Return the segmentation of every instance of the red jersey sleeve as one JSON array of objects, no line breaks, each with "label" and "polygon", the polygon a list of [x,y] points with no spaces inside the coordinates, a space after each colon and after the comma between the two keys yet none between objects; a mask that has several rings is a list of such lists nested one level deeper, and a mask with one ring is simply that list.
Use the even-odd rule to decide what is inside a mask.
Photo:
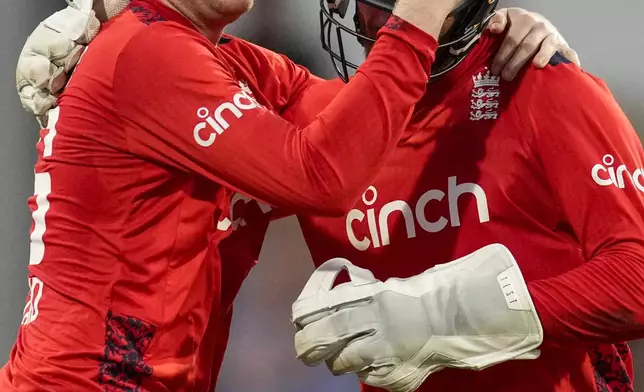
[{"label": "red jersey sleeve", "polygon": [[[226,46],[229,53],[233,53],[242,58],[244,62],[236,62],[236,66],[254,75],[254,80],[262,94],[269,100],[274,110],[281,115],[293,105],[297,105],[300,99],[309,88],[326,81],[313,75],[304,67],[295,63],[285,56],[236,37],[226,36],[220,41]],[[318,104],[317,114],[327,105]],[[304,123],[295,123],[296,125],[307,126],[311,121]]]},{"label": "red jersey sleeve", "polygon": [[574,342],[611,343],[644,337],[644,168],[644,156],[638,136],[604,83],[570,64],[560,64],[541,71],[529,71],[522,83],[526,88],[526,96],[514,101],[524,125],[533,130],[536,157],[544,172],[559,205],[561,219],[581,245],[587,263],[558,277],[530,283],[529,287],[544,328],[546,340],[556,343]]},{"label": "red jersey sleeve", "polygon": [[296,125],[301,126],[307,125],[314,121],[318,115],[327,105],[333,101],[346,84],[341,79],[337,78],[338,79],[328,80],[308,86],[304,93],[291,103],[282,114],[282,117]]},{"label": "red jersey sleeve", "polygon": [[[409,119],[415,103],[423,96],[437,43],[433,38],[409,24],[403,23],[397,28],[384,27],[370,57],[354,78],[312,123],[305,127],[297,127],[260,105],[240,85],[236,75],[217,48],[200,35],[183,26],[169,22],[150,25],[131,39],[119,57],[114,76],[114,91],[117,110],[121,116],[131,151],[141,157],[191,173],[200,175],[276,207],[293,211],[329,215],[340,215],[351,206],[375,174],[385,157],[393,150]],[[356,118],[355,113],[369,113]]]}]

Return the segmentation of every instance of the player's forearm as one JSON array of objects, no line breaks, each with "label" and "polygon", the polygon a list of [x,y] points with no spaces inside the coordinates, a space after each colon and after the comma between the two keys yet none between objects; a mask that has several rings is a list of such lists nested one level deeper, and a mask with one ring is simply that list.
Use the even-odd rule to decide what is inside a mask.
[{"label": "player's forearm", "polygon": [[622,242],[615,245],[584,265],[559,276],[529,284],[529,288],[544,329],[545,343],[565,344],[574,343],[611,343],[638,339],[644,337],[644,240],[634,242]]},{"label": "player's forearm", "polygon": [[[410,118],[416,104],[425,93],[437,43],[433,38],[408,23],[402,22],[397,28],[385,27],[381,30],[380,37],[367,61],[353,78],[311,124],[304,128],[283,124],[272,132],[265,131],[274,121],[267,115],[256,120],[257,125],[249,128],[255,149],[236,150],[234,159],[240,161],[240,166],[228,168],[222,177],[228,184],[242,192],[276,207],[298,213],[325,215],[342,215],[352,207],[396,146]],[[257,175],[257,169],[276,168],[265,175]],[[213,158],[220,160],[225,152],[215,152]],[[231,142],[233,137],[247,137],[238,133],[228,136]]]},{"label": "player's forearm", "polygon": [[[297,127],[257,103],[230,75],[228,63],[213,55],[209,44],[176,26],[157,24],[135,36],[120,54],[114,77],[114,92],[117,109],[135,131],[128,132],[128,145],[133,154],[197,174],[280,209],[318,215],[342,215],[352,207],[396,146],[416,104],[425,93],[437,44],[435,39],[405,21],[393,27],[383,27],[371,55],[353,79],[307,128]],[[158,80],[173,80],[161,89]],[[162,50],[155,43],[164,40]],[[175,63],[174,58],[183,58],[182,62]]]},{"label": "player's forearm", "polygon": [[349,209],[368,185],[397,143],[409,120],[415,105],[425,93],[437,44],[434,39],[407,23],[403,22],[398,26],[383,28],[367,62],[360,67],[357,74],[310,126],[302,130],[302,134],[310,151],[302,157],[303,165],[307,166],[306,155],[318,156],[328,169],[313,172],[312,183],[324,184],[324,188],[311,190],[339,198],[335,203],[341,214]]}]

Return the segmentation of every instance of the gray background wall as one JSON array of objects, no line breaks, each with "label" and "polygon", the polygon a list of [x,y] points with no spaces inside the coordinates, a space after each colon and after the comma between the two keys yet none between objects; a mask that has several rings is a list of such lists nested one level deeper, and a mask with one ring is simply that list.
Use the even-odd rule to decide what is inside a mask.
[{"label": "gray background wall", "polygon": [[[224,364],[218,390],[222,392],[252,391],[265,392],[344,392],[357,391],[354,377],[333,378],[322,368],[308,368],[295,361],[292,346],[292,329],[288,321],[291,302],[298,294],[312,269],[309,256],[296,223],[289,218],[272,225],[258,266],[244,285],[237,302],[231,345]],[[20,320],[26,294],[26,269],[28,257],[28,232],[31,220],[25,201],[33,191],[33,168],[37,130],[35,122],[22,111],[15,93],[14,76],[16,58],[26,37],[40,20],[63,6],[63,0],[0,0],[2,11],[0,15],[0,171],[0,364],[7,358]],[[639,132],[644,132],[644,69],[640,66],[644,60],[644,41],[639,28],[644,10],[644,3],[639,0],[615,0],[608,2],[593,0],[541,0],[537,1],[508,1],[503,5],[522,5],[543,13],[559,27],[574,48],[580,52],[585,68],[606,80]],[[334,77],[328,58],[319,48],[317,0],[257,0],[256,9],[229,30],[259,44],[285,53],[323,77]],[[640,343],[637,368],[641,389],[644,389],[644,348]]]},{"label": "gray background wall", "polygon": [[27,198],[33,193],[34,174],[33,167],[36,157],[35,147],[38,137],[38,124],[24,112],[17,98],[15,86],[15,68],[18,55],[27,36],[43,18],[61,8],[65,1],[21,0],[0,0],[1,9],[0,14],[0,362],[4,362],[8,355],[21,319],[27,291],[27,272],[29,245],[29,231],[31,219],[26,203]]}]

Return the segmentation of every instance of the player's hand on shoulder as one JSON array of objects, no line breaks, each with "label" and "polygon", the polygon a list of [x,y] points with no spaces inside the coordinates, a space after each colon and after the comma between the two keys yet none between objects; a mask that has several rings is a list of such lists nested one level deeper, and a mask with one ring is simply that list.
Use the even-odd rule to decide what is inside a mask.
[{"label": "player's hand on shoulder", "polygon": [[100,20],[106,20],[122,11],[130,0],[68,0],[68,7],[52,15],[39,24],[26,41],[19,58],[16,73],[16,85],[22,105],[29,112],[36,116],[42,125],[46,125],[46,112],[56,106],[56,99],[66,84],[71,71],[77,64],[86,46],[97,34],[100,29]]},{"label": "player's hand on shoulder", "polygon": [[502,75],[503,79],[509,81],[513,80],[523,67],[531,61],[534,66],[541,68],[546,66],[555,53],[559,52],[569,60],[580,66],[580,60],[578,55],[568,44],[556,27],[547,19],[538,13],[530,12],[520,8],[508,8],[497,11],[488,25],[488,29],[495,34],[506,33],[505,38],[492,66],[492,72],[498,75]]}]

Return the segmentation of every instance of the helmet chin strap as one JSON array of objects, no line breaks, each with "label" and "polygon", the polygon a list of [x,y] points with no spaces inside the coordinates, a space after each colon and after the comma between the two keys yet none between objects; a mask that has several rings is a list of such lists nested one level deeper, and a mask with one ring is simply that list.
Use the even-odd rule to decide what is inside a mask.
[{"label": "helmet chin strap", "polygon": [[[476,35],[479,35],[487,26],[489,22],[493,17],[495,13],[493,13],[488,16],[480,23],[476,27],[472,29],[466,34],[460,38],[455,39],[449,42],[441,43],[440,47],[450,46],[462,42],[466,42],[471,36],[475,40],[477,39]],[[470,46],[469,42],[466,46]],[[445,34],[448,35],[448,33]]]},{"label": "helmet chin strap", "polygon": [[452,47],[450,49],[450,54],[456,56],[462,55],[469,51],[472,47],[480,38],[483,32],[479,32],[479,33],[473,36],[465,46],[459,49]]}]

